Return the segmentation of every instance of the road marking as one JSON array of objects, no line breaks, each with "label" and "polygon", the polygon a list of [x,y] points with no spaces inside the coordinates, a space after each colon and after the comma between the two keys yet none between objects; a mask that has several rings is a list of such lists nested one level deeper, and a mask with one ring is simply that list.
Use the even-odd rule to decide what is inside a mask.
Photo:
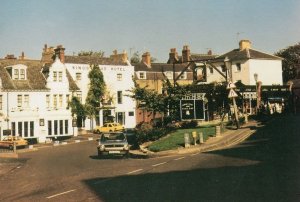
[{"label": "road marking", "polygon": [[181,157],[173,160],[176,160],[174,161],[180,160],[185,158],[186,157]]},{"label": "road marking", "polygon": [[59,193],[45,198],[49,199],[59,196],[65,194],[75,191],[77,189],[72,189],[74,190],[70,190],[65,192]]},{"label": "road marking", "polygon": [[195,154],[191,154],[190,156],[194,156],[200,154],[198,153],[193,153]]},{"label": "road marking", "polygon": [[131,174],[142,171],[144,169],[139,169],[126,173],[128,174],[126,175]]},{"label": "road marking", "polygon": [[165,164],[168,162],[163,162],[161,163],[160,163],[152,165],[154,167]]}]

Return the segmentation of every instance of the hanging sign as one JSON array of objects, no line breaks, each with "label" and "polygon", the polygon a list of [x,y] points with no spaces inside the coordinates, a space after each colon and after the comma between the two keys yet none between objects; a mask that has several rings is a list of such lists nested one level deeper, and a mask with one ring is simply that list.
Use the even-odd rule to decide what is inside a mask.
[{"label": "hanging sign", "polygon": [[228,98],[231,98],[238,97],[237,93],[232,89],[230,89],[230,91],[228,95]]}]

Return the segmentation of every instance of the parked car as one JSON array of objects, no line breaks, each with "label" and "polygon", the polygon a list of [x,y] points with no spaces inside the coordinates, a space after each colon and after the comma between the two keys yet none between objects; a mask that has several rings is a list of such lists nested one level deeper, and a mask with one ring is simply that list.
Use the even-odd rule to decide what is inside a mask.
[{"label": "parked car", "polygon": [[94,132],[99,133],[109,132],[124,131],[125,127],[124,129],[124,126],[118,123],[106,123],[102,126],[96,126],[94,130]]},{"label": "parked car", "polygon": [[123,132],[115,132],[111,133],[102,133],[98,141],[97,152],[98,150],[98,157],[102,157],[102,156],[111,154],[114,155],[119,155],[128,156],[129,152],[129,145],[126,136]]},{"label": "parked car", "polygon": [[13,149],[14,142],[16,146],[17,147],[24,147],[28,145],[28,141],[18,136],[7,136],[3,138],[4,139],[0,141],[0,147],[6,147],[10,149]]}]

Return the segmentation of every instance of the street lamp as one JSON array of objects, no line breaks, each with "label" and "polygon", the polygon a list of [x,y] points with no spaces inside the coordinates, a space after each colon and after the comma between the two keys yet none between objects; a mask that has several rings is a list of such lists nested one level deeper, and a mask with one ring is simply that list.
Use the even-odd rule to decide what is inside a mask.
[{"label": "street lamp", "polygon": [[[229,58],[227,56],[224,60],[225,65],[226,69],[226,81],[228,85],[230,81],[231,82],[232,82],[232,78],[231,69],[232,64]],[[237,129],[239,129],[240,128],[238,116],[238,112],[236,102],[235,97],[232,97],[234,110],[235,117]],[[228,82],[228,80],[227,71],[229,71],[229,76],[230,78]],[[229,89],[232,90],[234,89]]]},{"label": "street lamp", "polygon": [[254,73],[254,77],[256,89],[256,115],[258,113],[259,101],[258,85],[258,74],[256,73]]}]

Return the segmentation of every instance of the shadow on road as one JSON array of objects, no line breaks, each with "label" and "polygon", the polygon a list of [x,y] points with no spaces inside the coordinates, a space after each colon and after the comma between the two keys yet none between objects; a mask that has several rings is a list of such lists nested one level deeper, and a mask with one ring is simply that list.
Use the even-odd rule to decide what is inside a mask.
[{"label": "shadow on road", "polygon": [[[128,175],[111,178],[96,178],[83,181],[98,196],[99,200],[108,201],[293,201],[300,201],[300,174],[299,170],[300,164],[300,136],[298,133],[298,126],[300,122],[300,117],[288,116],[286,117],[280,117],[270,123],[265,127],[258,128],[257,132],[244,142],[244,143],[232,148],[207,153],[201,155],[214,155],[224,157],[228,157],[240,160],[239,164],[224,166],[224,162],[214,162],[214,166],[205,168],[195,167],[194,169],[185,171],[175,171],[164,173],[148,173],[137,175]],[[243,163],[243,161],[247,162],[251,161],[256,162],[251,164]]]}]

